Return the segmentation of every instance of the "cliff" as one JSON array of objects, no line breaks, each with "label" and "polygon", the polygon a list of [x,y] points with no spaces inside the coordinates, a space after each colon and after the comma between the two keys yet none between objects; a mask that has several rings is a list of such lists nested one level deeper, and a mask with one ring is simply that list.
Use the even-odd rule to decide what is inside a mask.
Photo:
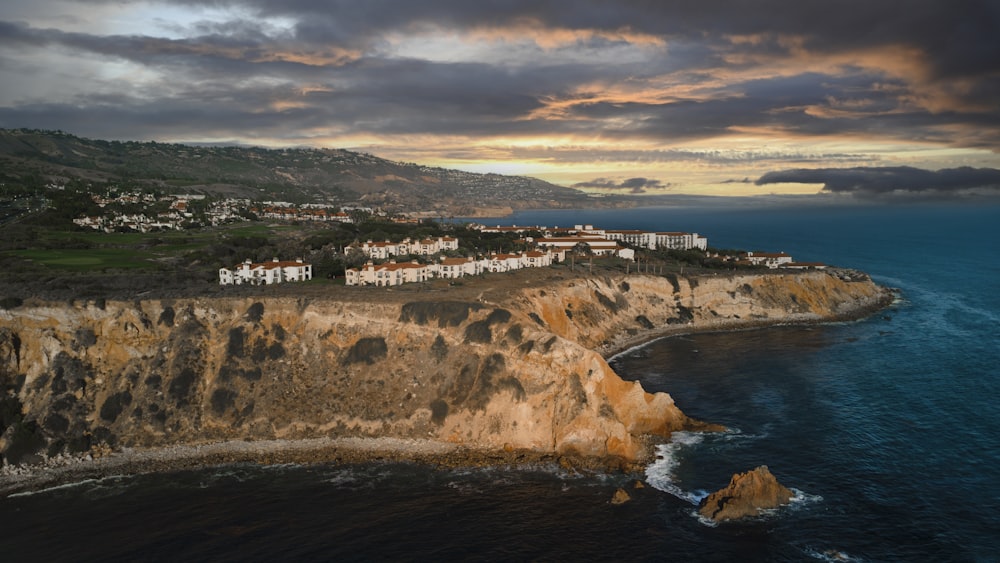
[{"label": "cliff", "polygon": [[726,276],[664,277],[641,275],[578,276],[562,270],[550,270],[501,290],[494,275],[453,290],[390,291],[367,288],[331,288],[326,296],[119,301],[75,304],[29,303],[19,308],[0,311],[0,375],[7,388],[0,450],[8,463],[36,461],[41,453],[85,451],[95,447],[153,447],[222,441],[338,437],[387,437],[449,443],[484,451],[513,450],[635,460],[647,455],[646,436],[704,426],[680,413],[667,393],[646,394],[638,382],[625,382],[607,365],[602,354],[672,330],[712,329],[763,323],[821,321],[859,315],[885,303],[887,292],[866,278],[820,272]]}]

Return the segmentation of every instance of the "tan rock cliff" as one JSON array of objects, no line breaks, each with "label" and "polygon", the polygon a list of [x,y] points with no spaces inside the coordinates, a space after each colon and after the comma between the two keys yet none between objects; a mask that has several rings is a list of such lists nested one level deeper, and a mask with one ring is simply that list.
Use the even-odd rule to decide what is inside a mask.
[{"label": "tan rock cliff", "polygon": [[7,420],[0,448],[8,461],[31,460],[30,451],[83,451],[95,445],[150,447],[207,441],[335,436],[382,436],[436,440],[490,450],[513,448],[635,460],[647,454],[645,435],[665,436],[677,429],[703,427],[678,410],[667,393],[647,394],[637,382],[623,382],[601,355],[669,330],[725,328],[755,323],[829,320],[868,310],[884,302],[887,293],[865,278],[851,282],[823,272],[804,273],[672,278],[638,275],[591,278],[550,274],[546,282],[498,293],[488,278],[474,281],[462,292],[387,293],[371,288],[331,288],[328,298],[283,297],[150,300],[69,305],[33,303],[0,313],[0,373],[10,393],[6,400],[21,404],[20,422]]}]

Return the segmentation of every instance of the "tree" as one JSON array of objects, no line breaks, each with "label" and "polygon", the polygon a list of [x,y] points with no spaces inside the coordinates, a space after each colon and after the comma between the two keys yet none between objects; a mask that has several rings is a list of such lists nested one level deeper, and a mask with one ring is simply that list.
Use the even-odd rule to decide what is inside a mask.
[{"label": "tree", "polygon": [[364,251],[357,247],[351,246],[353,247],[349,247],[345,255],[344,262],[346,268],[356,268],[364,265],[367,261],[367,256]]},{"label": "tree", "polygon": [[570,251],[571,265],[571,271],[575,271],[575,256],[578,255],[591,257],[591,272],[592,270],[592,260],[593,252],[589,244],[583,241],[582,241],[575,244]]}]

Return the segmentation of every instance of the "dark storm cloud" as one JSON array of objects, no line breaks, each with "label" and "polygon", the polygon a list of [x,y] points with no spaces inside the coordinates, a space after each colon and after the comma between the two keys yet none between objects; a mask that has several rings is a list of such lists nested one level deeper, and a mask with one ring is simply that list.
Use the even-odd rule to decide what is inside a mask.
[{"label": "dark storm cloud", "polygon": [[847,193],[865,196],[874,196],[898,193],[945,195],[951,193],[1000,192],[1000,170],[988,168],[978,168],[964,167],[934,171],[908,167],[859,167],[842,169],[829,168],[817,169],[794,169],[767,173],[756,180],[757,185],[785,183],[823,184],[823,190],[832,193]]},{"label": "dark storm cloud", "polygon": [[447,28],[488,27],[514,24],[534,19],[549,27],[615,30],[627,28],[640,32],[671,37],[706,34],[724,35],[804,35],[808,47],[825,51],[897,44],[924,46],[935,71],[944,76],[973,75],[1000,68],[1000,43],[995,38],[1000,25],[1000,4],[989,0],[879,0],[802,1],[760,0],[750,3],[736,3],[726,0],[648,2],[644,0],[512,0],[504,2],[468,2],[464,0],[436,0],[417,2],[390,0],[246,0],[242,1],[188,0],[188,5],[244,5],[264,16],[276,15],[300,18],[312,29],[324,25],[331,31],[321,37],[367,38],[418,24],[432,24]]},{"label": "dark storm cloud", "polygon": [[[71,33],[53,29],[35,29],[22,24],[0,21],[0,46],[15,48],[56,46],[80,52],[107,56],[155,67],[183,67],[183,71],[216,75],[221,72],[239,75],[263,75],[283,72],[292,75],[310,66],[297,62],[274,60],[286,49],[294,49],[295,45],[281,45],[258,32],[226,35],[206,35],[184,39],[170,39],[137,35],[119,35],[101,36],[83,33]],[[239,28],[244,32],[250,29],[249,25],[240,24]]]},{"label": "dark storm cloud", "polygon": [[[92,136],[155,138],[171,134],[246,139],[352,135],[394,136],[559,137],[600,141],[614,148],[550,151],[537,158],[566,162],[618,159],[657,162],[688,160],[718,164],[767,160],[812,163],[827,157],[850,163],[853,156],[762,149],[760,153],[618,150],[617,142],[636,140],[666,145],[728,137],[743,131],[765,131],[774,137],[828,140],[878,139],[1000,150],[1000,1],[848,0],[836,2],[765,0],[751,3],[618,0],[511,0],[503,2],[357,0],[180,0],[169,4],[213,10],[214,21],[164,22],[172,37],[156,37],[152,27],[127,34],[70,31],[39,24],[0,21],[0,69],[28,66],[31,56],[63,51],[88,60],[129,61],[146,71],[142,84],[126,76],[91,92],[68,84],[57,104],[44,90],[0,108],[0,126],[52,127]],[[409,52],[396,41],[448,38],[460,36],[456,53]],[[124,5],[155,14],[157,5],[125,0],[85,0],[82,4],[112,10]],[[512,148],[509,155],[539,153],[535,148]],[[650,189],[656,186],[616,184],[615,189]]]},{"label": "dark storm cloud", "polygon": [[659,180],[640,177],[635,177],[624,180],[620,182],[604,178],[598,178],[588,182],[583,182],[575,184],[571,187],[578,188],[587,188],[607,190],[626,190],[633,194],[642,194],[651,189],[656,190],[670,187],[670,184],[664,184]]},{"label": "dark storm cloud", "polygon": [[[720,0],[650,2],[642,0],[511,0],[504,2],[468,2],[464,0],[433,0],[418,2],[389,0],[183,0],[176,4],[213,7],[223,6],[240,7],[259,17],[285,16],[297,20],[300,37],[314,41],[363,44],[390,32],[425,25],[456,29],[507,26],[533,21],[555,28],[613,30],[626,29],[664,37],[758,35],[765,39],[755,43],[758,49],[787,51],[789,47],[773,39],[782,36],[803,36],[807,48],[825,51],[867,48],[884,45],[909,45],[922,47],[934,72],[942,76],[972,76],[1000,69],[1000,42],[995,41],[1000,24],[1000,4],[990,0],[878,0],[802,1],[770,0],[742,3]],[[123,3],[119,0],[109,0],[101,3]]]}]

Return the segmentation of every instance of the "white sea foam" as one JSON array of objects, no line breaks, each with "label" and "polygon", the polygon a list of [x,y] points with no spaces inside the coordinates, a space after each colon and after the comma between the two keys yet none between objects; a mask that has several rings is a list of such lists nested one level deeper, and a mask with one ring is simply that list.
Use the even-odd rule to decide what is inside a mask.
[{"label": "white sea foam", "polygon": [[696,509],[692,509],[690,512],[690,515],[698,520],[699,523],[705,526],[710,527],[718,527],[719,523],[703,515]]},{"label": "white sea foam", "polygon": [[701,443],[704,439],[704,433],[696,432],[674,432],[671,442],[657,446],[656,451],[657,459],[646,468],[646,481],[653,487],[695,505],[709,494],[704,491],[685,491],[675,482],[674,472],[679,462],[679,453],[685,448]]},{"label": "white sea foam", "polygon": [[829,549],[821,551],[811,548],[805,550],[806,555],[817,560],[835,563],[863,561],[861,559],[854,557],[842,551],[834,549]]},{"label": "white sea foam", "polygon": [[454,490],[461,495],[479,495],[484,492],[482,488],[470,482],[460,482],[452,481],[447,483],[447,487]]},{"label": "white sea foam", "polygon": [[323,480],[323,482],[340,487],[344,487],[356,485],[359,480],[353,470],[347,469],[343,470],[339,470],[327,475]]},{"label": "white sea foam", "polygon": [[798,489],[793,488],[789,489],[795,494],[790,500],[790,505],[793,509],[818,503],[824,500],[822,496],[818,495],[812,495]]},{"label": "white sea foam", "polygon": [[112,475],[95,479],[85,479],[32,491],[26,491],[9,494],[9,498],[23,497],[79,489],[83,489],[75,494],[91,500],[97,500],[117,496],[128,491],[132,481],[132,477],[123,475]]},{"label": "white sea foam", "polygon": [[92,485],[98,482],[98,479],[85,479],[75,482],[62,484],[51,487],[30,491],[19,492],[8,495],[8,498],[26,497],[48,493],[61,490],[66,490],[88,485]]},{"label": "white sea foam", "polygon": [[762,432],[754,434],[744,434],[739,428],[732,428],[720,433],[714,433],[711,439],[726,442],[750,441],[762,439],[768,437],[770,428],[772,427],[772,423],[767,423],[762,428]]},{"label": "white sea foam", "polygon": [[673,337],[669,335],[660,337],[632,346],[613,355],[606,360],[609,364],[620,358],[633,355],[655,343],[661,340]]}]

